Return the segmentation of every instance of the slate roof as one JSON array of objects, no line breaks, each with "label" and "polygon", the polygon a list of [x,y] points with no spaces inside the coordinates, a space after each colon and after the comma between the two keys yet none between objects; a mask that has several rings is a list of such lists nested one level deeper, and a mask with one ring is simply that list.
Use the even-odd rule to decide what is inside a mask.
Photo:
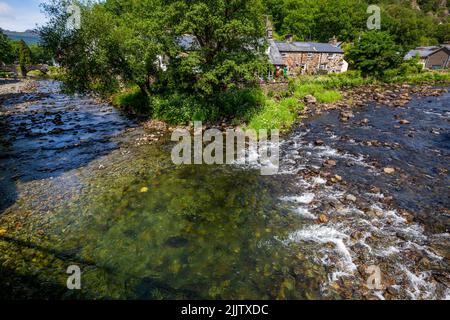
[{"label": "slate roof", "polygon": [[195,50],[199,48],[199,45],[197,40],[195,36],[191,35],[184,35],[180,37],[177,40],[178,45],[184,50],[187,51],[191,51]]},{"label": "slate roof", "polygon": [[313,52],[322,53],[338,53],[343,54],[344,52],[340,47],[327,43],[305,42],[293,42],[273,41],[278,48],[279,52],[306,52],[311,53],[309,52],[315,53]]},{"label": "slate roof", "polygon": [[276,41],[270,40],[269,39],[269,44],[268,53],[269,59],[271,63],[272,64],[276,66],[279,65],[284,65],[284,63],[281,54],[278,49],[278,47],[275,42]]},{"label": "slate roof", "polygon": [[410,59],[414,57],[418,54],[420,58],[426,58],[428,57],[435,52],[441,49],[442,49],[442,47],[434,46],[431,46],[427,47],[419,47],[415,49],[410,51],[405,55],[404,59],[406,60]]}]

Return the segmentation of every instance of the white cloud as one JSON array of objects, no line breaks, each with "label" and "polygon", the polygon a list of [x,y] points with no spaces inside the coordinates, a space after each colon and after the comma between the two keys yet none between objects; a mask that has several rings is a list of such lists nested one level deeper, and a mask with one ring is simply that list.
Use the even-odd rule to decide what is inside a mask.
[{"label": "white cloud", "polygon": [[12,15],[13,11],[13,10],[8,4],[4,2],[0,2],[0,16],[10,17]]}]

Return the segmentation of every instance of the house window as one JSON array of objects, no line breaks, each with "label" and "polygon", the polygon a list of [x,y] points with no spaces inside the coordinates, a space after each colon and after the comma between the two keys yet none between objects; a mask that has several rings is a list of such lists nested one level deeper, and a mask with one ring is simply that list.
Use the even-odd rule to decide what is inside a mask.
[{"label": "house window", "polygon": [[312,58],[313,57],[313,53],[308,53],[307,56],[308,58]]},{"label": "house window", "polygon": [[327,70],[327,68],[328,68],[326,64],[321,64],[319,68],[322,70]]},{"label": "house window", "polygon": [[330,59],[335,59],[336,58],[336,54],[330,54],[328,55],[328,59],[332,60]]}]

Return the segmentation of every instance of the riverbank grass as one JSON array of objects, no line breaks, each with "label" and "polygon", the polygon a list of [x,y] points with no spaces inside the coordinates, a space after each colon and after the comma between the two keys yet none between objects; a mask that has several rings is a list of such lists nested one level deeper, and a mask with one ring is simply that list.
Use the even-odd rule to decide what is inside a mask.
[{"label": "riverbank grass", "polygon": [[267,99],[261,109],[251,117],[249,122],[248,127],[255,130],[266,129],[268,130],[273,129],[278,129],[281,131],[288,131],[294,123],[298,114],[305,106],[294,97],[290,97],[277,101],[273,99]]}]

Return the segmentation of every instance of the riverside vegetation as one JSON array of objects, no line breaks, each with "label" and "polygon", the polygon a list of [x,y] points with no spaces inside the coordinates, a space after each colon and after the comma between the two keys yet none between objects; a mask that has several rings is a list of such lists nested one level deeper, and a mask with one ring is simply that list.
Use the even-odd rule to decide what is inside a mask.
[{"label": "riverside vegetation", "polygon": [[[100,3],[80,3],[82,24],[80,29],[66,30],[67,15],[64,10],[65,0],[53,0],[44,5],[51,21],[40,29],[43,47],[55,56],[62,67],[62,77],[67,89],[77,91],[93,91],[109,98],[116,105],[131,112],[175,124],[182,124],[196,120],[207,122],[226,121],[258,128],[289,130],[303,107],[303,98],[312,94],[320,103],[332,103],[340,100],[342,95],[339,90],[358,85],[383,82],[414,82],[448,80],[448,75],[444,73],[424,72],[417,67],[417,60],[403,62],[402,57],[412,46],[442,43],[447,40],[449,23],[440,1],[418,1],[422,9],[412,9],[409,1],[384,1],[380,3],[383,23],[380,31],[366,31],[367,9],[368,1],[356,0],[335,1],[287,0],[209,1],[111,0]],[[292,33],[297,40],[327,41],[333,34],[345,42],[344,48],[351,67],[354,71],[345,75],[334,75],[290,80],[289,90],[283,93],[262,92],[259,83],[273,66],[268,65],[264,43],[266,15],[269,15],[277,31],[275,39]],[[194,36],[199,43],[184,40],[186,35]]]}]

